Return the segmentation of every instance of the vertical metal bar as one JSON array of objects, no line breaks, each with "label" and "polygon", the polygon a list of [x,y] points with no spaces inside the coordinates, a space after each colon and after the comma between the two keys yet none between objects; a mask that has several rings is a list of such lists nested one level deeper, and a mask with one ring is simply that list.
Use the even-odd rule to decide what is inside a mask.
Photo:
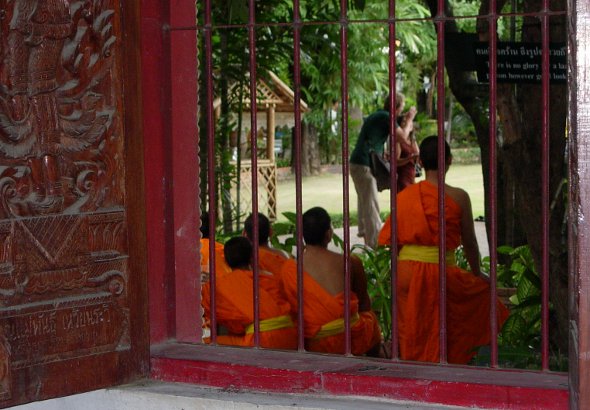
[{"label": "vertical metal bar", "polygon": [[542,287],[542,340],[541,344],[542,370],[548,370],[548,354],[549,346],[548,329],[549,307],[549,200],[549,151],[550,147],[549,142],[549,115],[549,84],[550,78],[549,65],[550,61],[549,48],[549,0],[543,0],[543,8],[541,17],[542,35],[542,179],[542,267],[541,271]]},{"label": "vertical metal bar", "polygon": [[390,142],[389,146],[391,167],[390,182],[392,189],[390,189],[391,257],[391,269],[390,273],[391,293],[391,360],[399,359],[397,312],[397,215],[397,189],[392,188],[397,186],[396,180],[397,158],[396,129],[397,125],[396,112],[396,106],[397,102],[396,97],[396,44],[395,40],[396,32],[395,9],[396,0],[389,0],[389,19],[388,23],[389,29],[389,89],[390,121],[389,125],[390,133]]},{"label": "vertical metal bar", "polygon": [[491,352],[490,365],[494,368],[498,366],[497,325],[497,309],[496,300],[497,288],[496,284],[497,270],[497,183],[497,174],[496,169],[497,163],[496,144],[497,122],[496,124],[497,76],[497,9],[496,0],[490,0],[490,6],[488,22],[489,50],[489,93],[490,97],[489,104],[489,140],[490,204],[490,320],[490,329],[491,341],[490,346]]},{"label": "vertical metal bar", "polygon": [[436,19],[437,35],[437,102],[438,154],[438,196],[439,226],[439,311],[439,330],[440,362],[447,363],[447,351],[446,298],[447,294],[446,289],[446,236],[444,183],[445,185],[445,142],[444,138],[445,104],[445,54],[444,50],[445,32],[445,23],[444,19],[445,13],[445,0],[438,0],[438,11]]},{"label": "vertical metal bar", "polygon": [[206,97],[207,133],[208,149],[207,156],[208,160],[207,174],[209,190],[208,206],[209,212],[209,261],[210,265],[209,269],[210,283],[210,308],[211,314],[210,323],[211,341],[214,345],[217,340],[216,299],[215,295],[216,283],[215,245],[215,221],[216,217],[215,201],[216,197],[215,186],[215,147],[214,130],[215,126],[213,110],[213,74],[212,51],[212,32],[211,17],[212,13],[210,0],[205,0],[204,28],[203,32],[205,39],[205,60],[206,82]]},{"label": "vertical metal bar", "polygon": [[298,312],[298,351],[304,351],[304,324],[303,305],[304,301],[303,294],[304,285],[303,264],[302,216],[302,192],[301,147],[302,141],[300,95],[301,88],[300,65],[300,47],[301,29],[302,25],[300,13],[300,4],[299,0],[294,0],[294,23],[294,96],[295,103],[294,122],[294,140],[295,180],[296,218],[297,288]]},{"label": "vertical metal bar", "polygon": [[347,58],[347,32],[348,28],[347,11],[347,0],[341,0],[340,26],[341,68],[342,115],[342,119],[343,167],[343,180],[345,196],[343,200],[344,228],[344,274],[345,272],[344,293],[345,352],[346,356],[351,354],[350,306],[351,279],[350,264],[350,249],[348,191],[348,148],[347,144],[348,140],[348,81]]},{"label": "vertical metal bar", "polygon": [[[249,0],[249,12],[248,27],[249,49],[250,89],[250,96],[251,106],[250,110],[251,118],[251,153],[252,203],[253,223],[255,227],[258,227],[258,179],[257,156],[257,84],[256,63],[255,14],[255,0]],[[253,280],[254,336],[254,345],[259,348],[260,340],[260,330],[259,321],[260,317],[259,294],[258,238],[258,229],[254,229],[253,235],[254,249],[252,264],[253,266]]]}]

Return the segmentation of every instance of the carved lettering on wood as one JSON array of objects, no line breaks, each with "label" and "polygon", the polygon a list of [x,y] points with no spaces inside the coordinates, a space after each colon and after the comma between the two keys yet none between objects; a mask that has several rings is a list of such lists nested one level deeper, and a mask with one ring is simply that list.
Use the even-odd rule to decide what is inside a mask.
[{"label": "carved lettering on wood", "polygon": [[96,294],[82,297],[60,299],[56,309],[53,304],[44,304],[40,310],[38,306],[23,306],[18,309],[0,309],[0,325],[11,348],[12,369],[16,369],[48,362],[129,347],[121,344],[122,335],[128,331],[127,316],[123,309],[114,302],[108,293],[101,292]]}]

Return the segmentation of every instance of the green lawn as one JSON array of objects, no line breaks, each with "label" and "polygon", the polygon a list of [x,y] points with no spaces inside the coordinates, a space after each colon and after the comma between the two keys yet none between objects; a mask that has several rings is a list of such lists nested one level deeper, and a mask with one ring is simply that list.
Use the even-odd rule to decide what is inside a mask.
[{"label": "green lawn", "polygon": [[[343,178],[341,174],[337,174],[325,172],[322,175],[304,178],[302,186],[302,207],[304,211],[314,206],[323,206],[330,214],[343,214]],[[465,189],[471,197],[474,217],[484,214],[484,194],[482,174],[480,165],[452,165],[447,175],[447,183]],[[294,177],[284,181],[279,181],[277,189],[277,206],[279,215],[286,211],[295,211],[295,182]],[[357,198],[352,179],[348,179],[350,198],[349,211],[356,214],[357,204]],[[382,211],[389,209],[390,191],[384,191],[379,194],[380,207]]]}]

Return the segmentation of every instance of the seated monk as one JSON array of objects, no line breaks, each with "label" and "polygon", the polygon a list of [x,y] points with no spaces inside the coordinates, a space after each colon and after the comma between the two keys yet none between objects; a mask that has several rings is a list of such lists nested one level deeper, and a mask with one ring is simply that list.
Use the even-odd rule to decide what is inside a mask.
[{"label": "seated monk", "polygon": [[[209,216],[208,212],[204,212],[201,216],[201,223],[200,230],[201,234],[200,245],[200,255],[201,259],[200,263],[201,267],[201,282],[205,283],[209,281],[210,264],[209,259]],[[223,252],[224,245],[214,241],[215,265],[215,269],[218,276],[222,275],[231,271],[225,260]]]},{"label": "seated monk", "polygon": [[[323,208],[316,207],[309,210],[303,214],[303,237],[306,245],[303,254],[303,308],[305,347],[309,351],[341,354],[345,354],[344,304],[345,300],[344,289],[345,280],[343,255],[327,249],[332,237],[331,219]],[[367,282],[363,266],[359,258],[351,254],[350,263],[351,281],[350,304],[351,351],[355,355],[369,354],[377,355],[380,347],[381,335],[377,317],[371,310],[371,303],[367,291]],[[297,282],[297,262],[290,258],[284,264],[280,275],[282,287],[292,307],[294,316],[298,313]]]},{"label": "seated monk", "polygon": [[[438,158],[437,153],[438,137],[432,136],[425,139],[420,146],[420,162],[426,173],[424,181],[407,187],[397,195],[397,241],[399,249],[397,268],[397,303],[400,358],[404,360],[440,362],[439,341],[439,269],[438,248],[439,244],[438,225]],[[480,260],[473,221],[470,198],[464,190],[445,184],[446,253],[447,291],[447,359],[449,363],[466,364],[474,357],[477,347],[490,344],[490,290],[489,279],[480,272]],[[472,272],[464,271],[455,265],[454,250],[461,244]],[[379,233],[378,244],[391,245],[391,215]],[[508,309],[496,298],[497,324],[499,330],[508,316]],[[450,148],[445,141],[446,173],[452,161]]]},{"label": "seated monk", "polygon": [[[269,219],[263,213],[258,213],[258,263],[260,269],[273,274],[278,274],[283,264],[290,256],[285,252],[279,249],[274,249],[269,246],[269,237],[271,236],[272,232]],[[243,234],[253,243],[254,229],[253,215],[251,214],[246,218],[244,225],[244,230]]]},{"label": "seated monk", "polygon": [[[254,322],[253,285],[253,273],[251,269],[252,244],[246,237],[235,237],[226,242],[224,249],[225,258],[232,271],[216,278],[216,317],[217,323],[228,331],[228,335],[219,335],[216,342],[223,345],[248,346],[254,346]],[[291,307],[281,294],[279,284],[273,275],[259,273],[259,305],[260,347],[279,349],[297,349],[297,329],[292,320],[290,314]],[[203,292],[202,303],[206,319],[211,320],[210,292]]]}]

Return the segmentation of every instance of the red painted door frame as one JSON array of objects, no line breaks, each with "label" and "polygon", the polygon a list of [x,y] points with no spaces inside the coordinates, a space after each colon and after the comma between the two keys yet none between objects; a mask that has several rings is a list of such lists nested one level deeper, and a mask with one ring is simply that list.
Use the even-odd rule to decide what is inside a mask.
[{"label": "red painted door frame", "polygon": [[196,11],[194,2],[177,0],[169,2],[154,0],[142,0],[142,57],[145,158],[149,274],[150,278],[150,333],[153,344],[173,338],[179,341],[200,341],[200,324],[194,319],[199,317],[200,297],[199,255],[197,246],[199,225],[198,190],[197,77]]}]

